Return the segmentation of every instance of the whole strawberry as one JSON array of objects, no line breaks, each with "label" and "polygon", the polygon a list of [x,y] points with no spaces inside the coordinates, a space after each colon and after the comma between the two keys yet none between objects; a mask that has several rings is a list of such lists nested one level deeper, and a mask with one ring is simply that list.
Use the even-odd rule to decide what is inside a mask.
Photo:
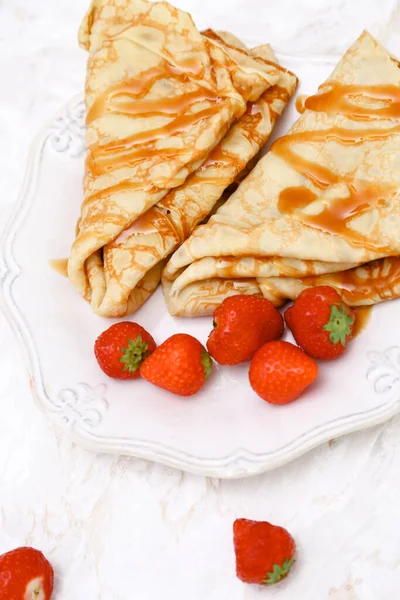
[{"label": "whole strawberry", "polygon": [[143,363],[140,368],[140,373],[142,377],[157,386],[175,394],[183,396],[189,396],[200,390],[212,369],[212,362],[210,356],[200,342],[189,334],[175,334],[162,343]]},{"label": "whole strawberry", "polygon": [[97,339],[95,343],[94,350],[96,358],[101,369],[110,377],[120,379],[135,379],[139,377],[139,368],[143,361],[155,350],[156,346],[154,339],[143,327],[136,323],[130,322],[120,322],[113,325],[103,332]]},{"label": "whole strawberry", "polygon": [[214,329],[210,333],[207,343],[207,348],[211,356],[219,363],[225,365],[233,365],[250,360],[258,349],[266,342],[279,338],[283,334],[284,323],[281,315],[269,300],[253,295],[235,295],[225,299],[213,314]]},{"label": "whole strawberry", "polygon": [[353,333],[356,315],[342,300],[338,292],[329,286],[319,286],[303,290],[298,297],[293,305],[285,311],[285,320],[295,339],[297,344],[315,359],[328,360],[336,358],[344,352]]},{"label": "whole strawberry", "polygon": [[4,554],[0,557],[0,600],[50,600],[53,590],[54,572],[50,563],[40,551],[29,547],[21,547]]},{"label": "whole strawberry", "polygon": [[296,548],[293,538],[284,528],[273,525],[268,522],[260,522],[244,519],[237,519],[234,523],[233,529],[234,533],[234,546],[236,558],[236,573],[238,578],[245,583],[253,583],[263,585],[271,585],[280,581],[288,575],[293,564]]},{"label": "whole strawberry", "polygon": [[309,385],[314,382],[318,374],[318,367],[314,360],[308,356],[298,347],[288,342],[279,340],[267,343],[258,350],[251,361],[249,372],[249,379],[252,388],[261,398],[272,404],[286,404],[300,396]]}]

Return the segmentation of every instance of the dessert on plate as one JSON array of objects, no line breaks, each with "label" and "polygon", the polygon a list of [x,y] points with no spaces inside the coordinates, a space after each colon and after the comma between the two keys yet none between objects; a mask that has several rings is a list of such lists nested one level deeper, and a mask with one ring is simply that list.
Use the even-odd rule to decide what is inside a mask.
[{"label": "dessert on plate", "polygon": [[172,256],[163,273],[163,287],[168,309],[174,315],[193,316],[211,314],[224,298],[233,294],[260,294],[278,305],[288,298],[293,299],[307,286],[329,285],[343,291],[344,300],[351,305],[371,304],[398,296],[400,292],[400,240],[398,234],[400,223],[400,64],[369,33],[364,32],[347,51],[330,76],[320,87],[317,94],[306,99],[301,108],[302,114],[286,135],[278,139],[239,187],[208,221],[196,229]]},{"label": "dessert on plate", "polygon": [[87,112],[86,129],[87,153],[85,167],[84,198],[68,265],[68,277],[98,315],[110,317],[122,316],[136,310],[158,285],[164,260],[210,212],[229,186],[265,143],[276,120],[296,87],[296,77],[280,67],[268,46],[249,50],[231,34],[198,31],[190,15],[164,2],[151,3],[146,0],[124,0],[116,4],[103,0],[94,0],[82,24],[79,35],[80,44],[89,52],[85,95]]},{"label": "dessert on plate", "polygon": [[83,201],[68,264],[68,277],[98,316],[122,317],[136,311],[162,282],[168,311],[175,316],[195,316],[211,314],[227,295],[258,294],[279,305],[298,296],[306,287],[333,286],[350,306],[370,305],[400,295],[400,243],[397,233],[400,226],[400,64],[366,31],[354,42],[316,94],[297,103],[301,116],[285,135],[276,140],[268,153],[258,161],[261,151],[297,86],[297,77],[280,65],[268,44],[249,49],[231,33],[197,29],[190,15],[164,2],[121,0],[117,5],[107,0],[93,0],[80,28],[79,41],[88,52],[86,91],[86,156]]},{"label": "dessert on plate", "polygon": [[[267,140],[275,123],[294,91],[297,83],[296,77],[291,73],[282,69],[278,82],[266,90],[257,101],[249,102],[245,113],[229,130],[223,139],[210,153],[206,161],[193,173],[189,175],[184,183],[170,191],[162,200],[145,213],[104,248],[104,269],[108,278],[108,287],[115,286],[121,293],[118,303],[114,302],[112,311],[121,315],[134,312],[153,290],[153,286],[159,282],[164,261],[215,208],[217,204],[222,205],[225,198],[225,193],[235,181],[250,160],[255,157]],[[250,51],[258,58],[273,58],[273,54],[267,45]],[[110,264],[115,266],[114,270],[109,269]]]}]

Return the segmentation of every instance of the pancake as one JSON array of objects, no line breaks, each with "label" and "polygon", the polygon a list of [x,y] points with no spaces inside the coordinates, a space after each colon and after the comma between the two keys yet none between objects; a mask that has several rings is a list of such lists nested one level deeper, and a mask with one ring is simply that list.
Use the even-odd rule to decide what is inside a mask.
[{"label": "pancake", "polygon": [[[225,191],[236,179],[266,142],[278,118],[296,88],[297,78],[282,68],[277,84],[267,89],[258,100],[248,103],[246,112],[230,129],[223,139],[211,152],[206,162],[186,179],[185,183],[171,191],[155,206],[150,209],[118,236],[116,240],[107,244],[103,250],[103,260],[98,259],[96,273],[99,283],[91,278],[92,289],[101,287],[102,293],[101,301],[95,311],[104,316],[122,316],[134,312],[153,291],[161,278],[161,269],[157,267],[187,238],[196,225],[206,219],[217,203],[223,201]],[[264,46],[250,51],[253,56],[263,60],[276,60],[270,48]],[[236,43],[240,47],[238,42],[229,36],[230,44]],[[145,285],[146,294],[137,292]],[[154,273],[159,273],[158,280]]]},{"label": "pancake", "polygon": [[[381,260],[390,259],[385,265],[394,263],[392,259],[400,254],[400,98],[400,64],[368,32],[364,32],[349,49],[317,93],[304,102],[303,113],[286,135],[278,139],[229,199],[206,224],[199,226],[172,256],[163,273],[163,288],[169,311],[175,315],[193,316],[211,314],[226,296],[238,293],[257,294],[273,299],[277,304],[288,298],[295,298],[302,288],[302,280],[326,275],[325,281],[341,279],[328,275],[354,269],[372,261],[365,269],[372,273]],[[373,303],[386,296],[382,291],[377,296],[372,290],[363,303]],[[394,298],[400,289],[388,280],[389,295]]]},{"label": "pancake", "polygon": [[[248,102],[258,99],[263,92],[278,81],[281,72],[273,64],[256,60],[249,52],[203,35],[197,29],[190,15],[164,2],[148,2],[144,0],[94,0],[80,28],[79,43],[89,52],[85,93],[87,114],[86,125],[87,156],[85,166],[84,195],[76,238],[72,246],[68,267],[69,278],[82,295],[90,302],[95,312],[115,317],[112,308],[114,290],[108,285],[106,272],[104,281],[100,282],[99,264],[103,261],[104,248],[113,241],[139,217],[201,166],[235,121],[245,113]],[[105,285],[109,294],[110,306],[105,310],[100,309]]]}]

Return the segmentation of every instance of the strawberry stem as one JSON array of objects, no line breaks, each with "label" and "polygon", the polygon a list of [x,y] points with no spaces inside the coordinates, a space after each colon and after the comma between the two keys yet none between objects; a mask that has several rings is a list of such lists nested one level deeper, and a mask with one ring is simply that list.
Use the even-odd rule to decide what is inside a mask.
[{"label": "strawberry stem", "polygon": [[263,585],[271,585],[277,583],[286,577],[289,573],[295,561],[294,556],[290,559],[286,559],[282,566],[275,564],[274,563],[272,572],[267,573],[266,578],[262,582]]},{"label": "strawberry stem", "polygon": [[346,338],[351,337],[351,327],[354,322],[354,318],[349,315],[342,302],[339,306],[333,305],[331,307],[330,319],[323,329],[330,332],[329,339],[334,345],[340,342],[342,346],[346,346],[347,342]]},{"label": "strawberry stem", "polygon": [[204,369],[204,374],[206,380],[210,374],[212,370],[212,362],[211,358],[209,354],[206,350],[203,350],[201,354],[201,363]]},{"label": "strawberry stem", "polygon": [[124,364],[123,371],[127,371],[131,374],[138,370],[140,366],[144,360],[150,353],[148,350],[148,342],[143,342],[140,333],[134,340],[130,339],[128,341],[128,346],[125,348],[121,348],[121,352],[122,354],[119,360]]}]

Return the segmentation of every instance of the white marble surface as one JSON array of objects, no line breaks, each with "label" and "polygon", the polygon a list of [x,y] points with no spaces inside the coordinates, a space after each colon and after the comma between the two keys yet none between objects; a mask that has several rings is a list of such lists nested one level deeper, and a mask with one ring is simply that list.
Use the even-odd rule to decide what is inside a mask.
[{"label": "white marble surface", "polygon": [[[56,569],[55,600],[250,600],[267,597],[289,600],[396,600],[400,583],[400,549],[399,540],[400,500],[400,416],[378,428],[349,436],[320,448],[278,471],[243,481],[219,481],[188,475],[142,461],[118,457],[93,455],[75,446],[55,429],[33,404],[18,348],[5,321],[0,314],[0,553],[22,544],[34,545],[45,552]],[[18,191],[31,138],[46,119],[83,86],[85,54],[76,45],[76,31],[86,7],[86,0],[0,0],[0,206],[0,223],[2,227]],[[400,2],[391,0],[282,0],[275,3],[262,0],[221,0],[213,6],[212,26],[225,27],[227,16],[235,22],[236,33],[252,37],[254,19],[263,24],[266,39],[284,53],[316,54],[340,53],[366,26],[400,56]],[[238,516],[269,520],[288,527],[298,542],[298,563],[290,578],[281,585],[267,590],[242,585],[235,577],[231,533],[232,521]],[[181,7],[192,9],[200,26],[209,25],[205,0],[178,0]]]}]

